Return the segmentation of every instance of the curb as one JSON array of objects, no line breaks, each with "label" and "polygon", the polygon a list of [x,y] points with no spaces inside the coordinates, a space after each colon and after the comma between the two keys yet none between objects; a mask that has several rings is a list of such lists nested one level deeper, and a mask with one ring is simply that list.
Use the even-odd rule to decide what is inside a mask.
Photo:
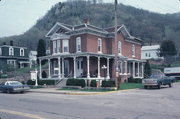
[{"label": "curb", "polygon": [[129,91],[137,90],[138,88],[134,89],[130,89],[122,90],[113,91],[101,92],[88,92],[90,93],[82,92],[83,93],[75,92],[51,92],[45,91],[47,92],[43,91],[45,92],[41,91],[29,91],[27,92],[41,93],[55,94],[59,94],[70,95],[97,95],[110,94],[118,92],[122,92]]}]

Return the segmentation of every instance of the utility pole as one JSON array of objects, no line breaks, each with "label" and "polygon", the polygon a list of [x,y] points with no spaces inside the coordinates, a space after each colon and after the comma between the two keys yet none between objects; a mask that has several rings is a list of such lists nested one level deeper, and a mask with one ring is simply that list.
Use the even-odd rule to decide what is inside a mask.
[{"label": "utility pole", "polygon": [[117,0],[115,0],[115,32],[114,30],[115,36],[115,40],[114,45],[115,45],[114,49],[115,55],[115,64],[114,62],[115,66],[114,65],[115,69],[114,67],[116,74],[116,86],[118,86],[119,88],[118,84],[119,86],[119,83],[117,79],[119,76],[119,70],[118,65],[117,52],[117,47],[118,49],[117,44],[118,44],[117,41],[117,3],[118,5]]}]

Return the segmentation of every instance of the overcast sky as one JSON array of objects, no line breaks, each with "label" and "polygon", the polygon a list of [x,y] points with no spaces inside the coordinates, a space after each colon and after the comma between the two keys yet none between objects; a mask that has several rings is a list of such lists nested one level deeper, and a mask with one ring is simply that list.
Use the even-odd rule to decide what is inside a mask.
[{"label": "overcast sky", "polygon": [[[66,1],[64,0],[0,0],[0,37],[15,35],[22,34],[35,24],[37,20],[41,18],[53,5],[59,2]],[[166,13],[173,13],[180,12],[180,1],[178,0],[118,0],[118,3],[121,3],[120,2],[126,5],[130,5],[135,7],[145,9],[151,11],[165,14]],[[115,0],[102,0],[105,2],[112,2]]]}]

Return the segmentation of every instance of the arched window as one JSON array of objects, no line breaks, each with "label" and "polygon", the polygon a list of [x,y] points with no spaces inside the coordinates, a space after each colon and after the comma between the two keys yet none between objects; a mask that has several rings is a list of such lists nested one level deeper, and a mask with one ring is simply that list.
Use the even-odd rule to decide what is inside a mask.
[{"label": "arched window", "polygon": [[102,39],[100,38],[98,38],[98,52],[101,53],[102,53]]},{"label": "arched window", "polygon": [[133,43],[132,48],[132,57],[135,57],[135,45]]},{"label": "arched window", "polygon": [[118,41],[118,54],[121,55],[122,53],[122,46],[121,41]]},{"label": "arched window", "polygon": [[82,38],[78,37],[76,39],[76,50],[77,52],[81,52],[81,39]]},{"label": "arched window", "polygon": [[14,51],[13,47],[10,47],[9,50],[9,55],[12,55],[10,56],[14,55]]},{"label": "arched window", "polygon": [[22,47],[20,50],[20,56],[24,56],[24,49]]}]

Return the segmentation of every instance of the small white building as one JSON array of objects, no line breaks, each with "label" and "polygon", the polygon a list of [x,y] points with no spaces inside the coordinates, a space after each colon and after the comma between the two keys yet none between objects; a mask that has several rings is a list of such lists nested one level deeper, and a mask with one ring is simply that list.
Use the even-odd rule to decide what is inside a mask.
[{"label": "small white building", "polygon": [[160,57],[159,54],[160,45],[152,45],[150,46],[142,46],[141,51],[141,59],[144,60],[154,59],[155,60],[159,59],[163,59],[163,57]]}]

